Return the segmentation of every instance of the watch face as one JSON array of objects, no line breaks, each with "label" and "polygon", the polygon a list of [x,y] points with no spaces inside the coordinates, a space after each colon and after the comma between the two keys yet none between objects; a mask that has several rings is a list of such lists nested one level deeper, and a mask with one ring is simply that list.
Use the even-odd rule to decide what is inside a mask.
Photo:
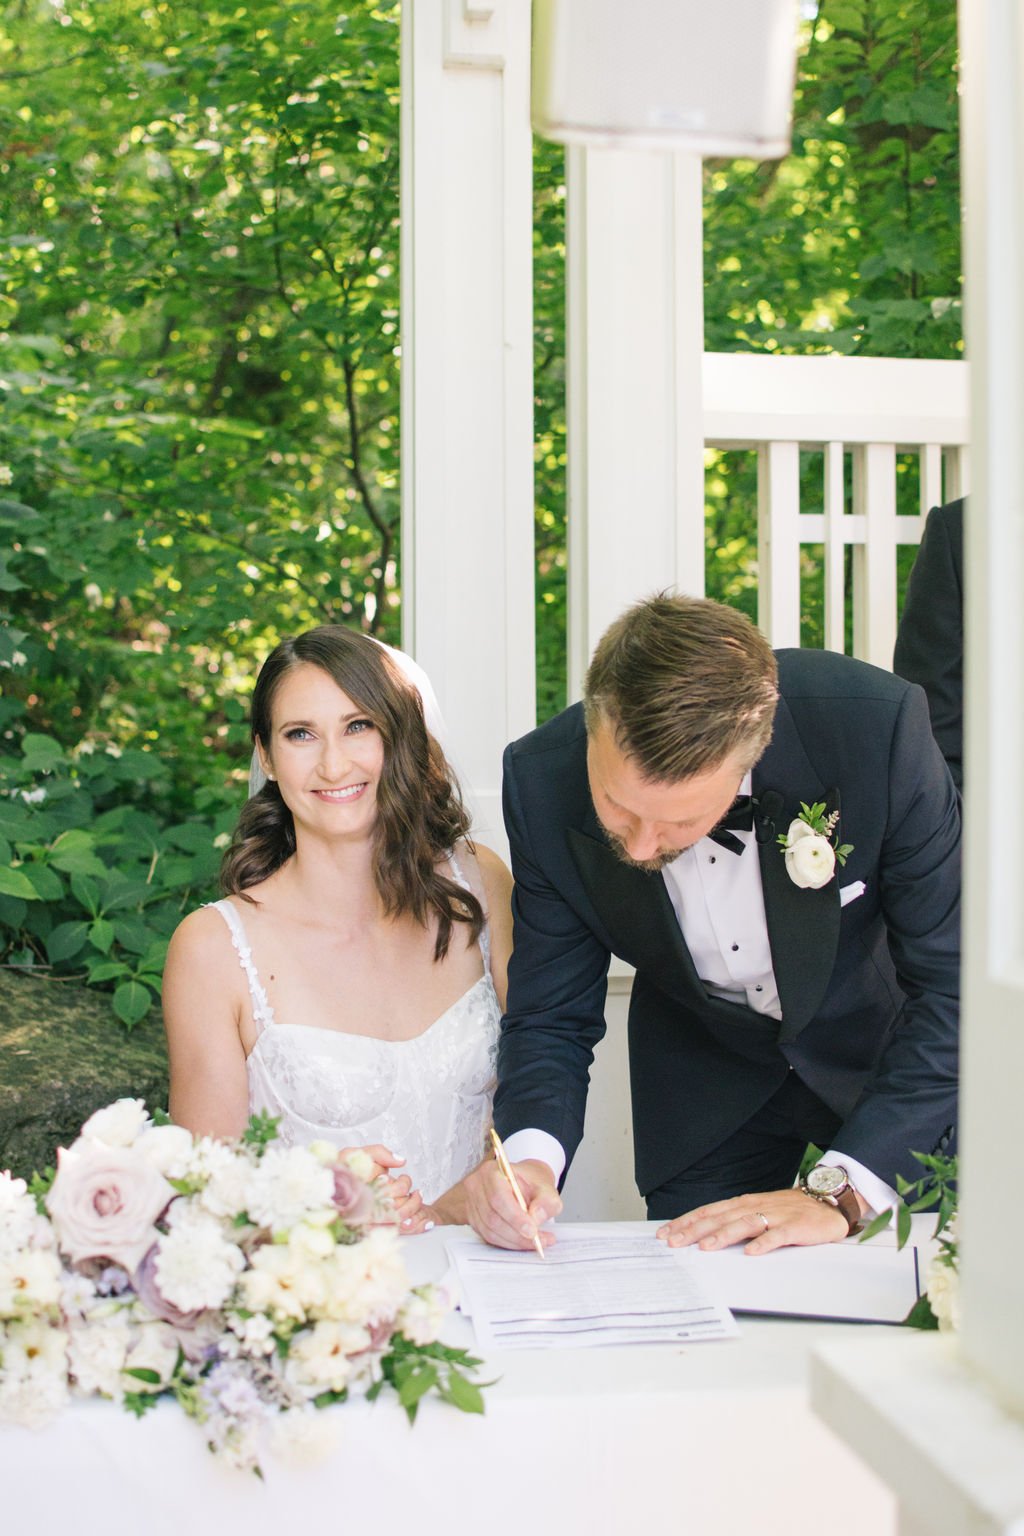
[{"label": "watch face", "polygon": [[838,1166],[818,1165],[810,1170],[806,1179],[807,1188],[814,1194],[821,1196],[834,1196],[841,1192],[848,1182],[846,1170]]}]

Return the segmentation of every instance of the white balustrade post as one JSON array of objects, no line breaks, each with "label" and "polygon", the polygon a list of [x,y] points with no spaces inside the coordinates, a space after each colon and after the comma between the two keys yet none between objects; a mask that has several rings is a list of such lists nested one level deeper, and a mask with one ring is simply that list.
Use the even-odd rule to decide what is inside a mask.
[{"label": "white balustrade post", "polygon": [[760,445],[758,468],[758,625],[775,647],[800,647],[800,573],[799,444],[795,442],[773,442]]},{"label": "white balustrade post", "polygon": [[873,442],[858,447],[854,453],[854,511],[865,520],[865,540],[854,550],[854,655],[882,668],[891,668],[896,631],[896,547],[897,543],[895,469],[895,448],[891,442]]},{"label": "white balustrade post", "polygon": [[670,585],[700,596],[704,590],[704,513],[701,361],[703,348],[701,163],[698,157],[676,153],[572,148],[567,154],[568,463],[569,693],[576,698],[593,645],[613,618],[634,601]]},{"label": "white balustrade post", "polygon": [[529,119],[530,0],[408,0],[402,19],[402,552],[403,642],[431,676],[445,715],[454,757],[477,809],[483,840],[503,845],[499,802],[501,752],[506,742],[535,724],[532,425],[532,142]]}]

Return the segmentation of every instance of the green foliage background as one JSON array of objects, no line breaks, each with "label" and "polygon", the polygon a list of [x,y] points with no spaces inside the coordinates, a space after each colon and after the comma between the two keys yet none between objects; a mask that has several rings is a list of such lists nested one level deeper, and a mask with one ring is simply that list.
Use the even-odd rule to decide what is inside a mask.
[{"label": "green foliage background", "polygon": [[[354,0],[343,14],[317,2],[248,0],[229,6],[155,0],[18,0],[3,7],[0,43],[0,942],[3,964],[46,967],[113,989],[115,1011],[129,1025],[152,1003],[167,938],[180,914],[210,890],[222,842],[239,806],[249,754],[244,701],[258,663],[280,636],[319,622],[348,622],[397,640],[401,576],[398,530],[398,5]],[[780,163],[708,162],[705,169],[707,347],[949,357],[961,350],[955,5],[952,0],[825,0],[805,26],[792,155]],[[538,694],[542,719],[564,704],[565,689],[564,169],[557,147],[538,143],[535,162],[536,464]],[[753,466],[716,454],[708,465],[708,592],[753,611],[756,595]],[[811,551],[805,642],[821,643]],[[903,473],[912,506],[915,467]],[[819,471],[807,461],[807,495]]]}]

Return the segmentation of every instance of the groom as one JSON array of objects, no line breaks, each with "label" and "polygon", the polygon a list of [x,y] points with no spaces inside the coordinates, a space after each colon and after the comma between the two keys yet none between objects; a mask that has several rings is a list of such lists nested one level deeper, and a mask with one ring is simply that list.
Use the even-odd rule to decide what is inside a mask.
[{"label": "groom", "polygon": [[[505,808],[515,880],[515,939],[499,1053],[495,1121],[530,1207],[524,1218],[494,1162],[486,1162],[466,1180],[471,1221],[482,1236],[503,1247],[528,1247],[538,1226],[561,1208],[556,1188],[581,1139],[592,1050],[603,1035],[607,966],[613,951],[636,968],[628,1021],[636,1180],[668,1242],[715,1247],[743,1241],[751,1251],[837,1240],[895,1199],[895,1178],[921,1175],[912,1153],[949,1148],[956,1116],[959,931],[959,812],[956,792],[931,735],[924,695],[894,676],[833,652],[772,650],[756,628],[737,611],[707,600],[661,595],[632,607],[602,637],[587,675],[584,701],[508,747],[505,760]],[[808,1140],[828,1150],[800,1187],[793,1184]]]}]

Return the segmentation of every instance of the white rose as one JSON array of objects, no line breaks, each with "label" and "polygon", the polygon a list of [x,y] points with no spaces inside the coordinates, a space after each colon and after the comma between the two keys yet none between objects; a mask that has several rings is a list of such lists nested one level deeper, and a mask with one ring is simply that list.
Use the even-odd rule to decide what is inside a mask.
[{"label": "white rose", "polygon": [[441,1325],[448,1309],[447,1293],[433,1286],[425,1286],[416,1289],[412,1292],[398,1315],[397,1326],[400,1332],[413,1343],[421,1346],[435,1341],[439,1336]]},{"label": "white rose", "polygon": [[105,1257],[132,1271],[158,1236],[154,1224],[176,1192],[148,1161],[127,1147],[113,1147],[92,1139],[79,1141],[74,1148],[58,1150],[58,1171],[46,1201],[61,1248],[74,1261]]},{"label": "white rose", "polygon": [[[174,1330],[163,1322],[141,1324],[123,1366],[125,1392],[160,1392],[169,1384],[178,1360],[178,1341]],[[156,1382],[147,1381],[126,1373],[139,1369],[151,1372],[158,1378]]]},{"label": "white rose", "polygon": [[151,1124],[143,1100],[123,1098],[93,1114],[82,1127],[81,1137],[101,1142],[109,1147],[130,1147],[140,1132]]},{"label": "white rose", "polygon": [[826,838],[815,832],[802,820],[797,819],[791,822],[787,836],[788,844],[785,850],[785,861],[788,874],[797,886],[802,888],[819,889],[831,880],[835,871],[835,851]]},{"label": "white rose", "polygon": [[348,1323],[321,1320],[310,1329],[295,1335],[291,1341],[284,1376],[295,1386],[316,1391],[341,1391],[347,1385],[352,1372],[350,1356],[366,1350],[372,1341],[366,1328]]},{"label": "white rose", "polygon": [[193,1144],[192,1134],[183,1127],[175,1125],[151,1126],[144,1129],[135,1144],[136,1150],[146,1157],[159,1172],[169,1178],[183,1178],[188,1170]]}]

